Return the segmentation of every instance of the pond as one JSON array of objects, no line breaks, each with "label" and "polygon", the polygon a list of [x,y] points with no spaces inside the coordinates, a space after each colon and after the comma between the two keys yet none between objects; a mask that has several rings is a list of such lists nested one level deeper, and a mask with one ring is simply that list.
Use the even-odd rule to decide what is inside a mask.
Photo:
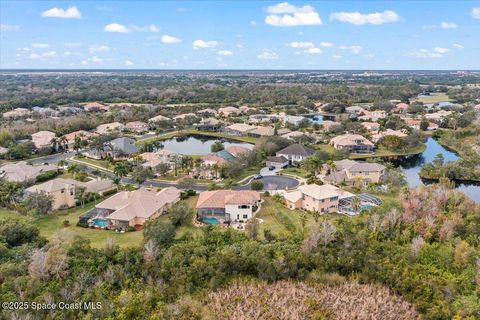
[{"label": "pond", "polygon": [[204,136],[189,136],[183,137],[176,137],[168,140],[162,141],[164,148],[181,154],[198,155],[205,155],[211,153],[211,147],[214,143],[219,141],[223,143],[225,149],[232,146],[240,146],[244,147],[248,149],[252,149],[253,145],[249,143],[238,142],[230,140],[220,138]]},{"label": "pond", "polygon": [[[424,163],[432,162],[437,154],[442,154],[445,162],[458,160],[459,157],[453,152],[446,149],[433,138],[429,138],[426,143],[426,149],[422,154],[411,159],[401,165],[404,170],[409,186],[412,188],[422,185],[426,183],[420,178],[419,173]],[[469,197],[476,202],[480,202],[480,185],[473,184],[457,183],[456,189],[463,191]]]}]

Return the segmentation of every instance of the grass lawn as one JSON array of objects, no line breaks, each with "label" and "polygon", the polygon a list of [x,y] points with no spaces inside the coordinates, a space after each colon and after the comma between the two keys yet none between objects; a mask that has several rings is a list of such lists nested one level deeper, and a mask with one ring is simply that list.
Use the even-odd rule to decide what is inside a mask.
[{"label": "grass lawn", "polygon": [[219,132],[212,132],[200,131],[196,129],[189,129],[183,130],[162,135],[139,141],[135,144],[141,145],[147,142],[167,140],[177,136],[196,135],[201,135],[228,139],[236,141],[245,142],[255,144],[257,140],[257,138],[252,137],[238,136],[226,134]]},{"label": "grass lawn", "polygon": [[422,144],[415,148],[410,149],[404,152],[391,151],[382,147],[377,148],[377,149],[374,154],[351,154],[349,158],[354,159],[376,158],[377,157],[386,157],[403,156],[410,155],[419,154],[425,151],[426,147],[426,146],[423,142]]},{"label": "grass lawn", "polygon": [[311,146],[320,151],[324,151],[330,154],[334,154],[336,150],[335,149],[334,147],[328,144],[315,144]]},{"label": "grass lawn", "polygon": [[299,167],[289,167],[291,168],[287,168],[280,171],[281,174],[291,175],[298,176],[303,178],[307,178],[309,175],[309,173],[303,169]]},{"label": "grass lawn", "polygon": [[442,102],[451,101],[453,100],[449,98],[447,94],[442,92],[443,93],[432,93],[428,96],[423,96],[418,98],[414,98],[413,101],[416,101],[421,102],[425,104]]},{"label": "grass lawn", "polygon": [[[24,221],[30,221],[39,228],[40,234],[50,240],[54,238],[55,234],[62,230],[66,229],[89,240],[92,247],[99,248],[103,248],[108,238],[112,238],[116,244],[123,248],[130,247],[136,247],[142,245],[143,239],[143,235],[142,231],[119,233],[109,230],[105,230],[85,228],[76,226],[79,216],[94,207],[95,203],[88,203],[84,208],[78,207],[66,210],[57,211],[43,217],[35,217],[23,216],[13,211],[0,209],[0,218],[12,219],[16,219]],[[190,225],[178,227],[176,237],[178,238],[184,235],[188,232],[192,233],[194,236],[202,233],[201,229]],[[190,207],[194,208],[197,200],[199,196],[195,196],[185,200]],[[157,218],[166,222],[170,220],[168,214]],[[64,220],[70,221],[70,226],[66,228],[62,226]]]},{"label": "grass lawn", "polygon": [[[290,210],[285,206],[277,202],[271,197],[262,197],[264,201],[261,209],[256,217],[263,219],[264,222],[260,224],[260,237],[263,238],[265,228],[268,229],[275,235],[281,237],[284,235],[290,235],[295,232],[303,232],[302,221],[303,215],[306,219],[305,228],[308,233],[309,226],[315,223],[313,215],[309,213],[299,210]],[[333,213],[321,215],[319,221],[321,221],[325,219],[334,222],[343,219],[355,219],[355,217],[347,217],[340,214]]]},{"label": "grass lawn", "polygon": [[113,170],[113,165],[107,160],[100,160],[92,159],[84,157],[74,157],[73,159],[78,161],[80,162],[84,162],[93,165],[98,166],[105,169],[110,170],[110,171]]}]

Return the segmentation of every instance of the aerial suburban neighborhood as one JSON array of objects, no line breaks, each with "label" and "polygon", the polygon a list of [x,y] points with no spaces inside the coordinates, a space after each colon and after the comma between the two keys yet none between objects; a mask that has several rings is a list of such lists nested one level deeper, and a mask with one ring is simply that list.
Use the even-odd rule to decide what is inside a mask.
[{"label": "aerial suburban neighborhood", "polygon": [[234,1],[63,1],[1,0],[0,11],[0,319],[68,319],[257,320],[264,319],[480,320],[480,5],[474,1]]}]

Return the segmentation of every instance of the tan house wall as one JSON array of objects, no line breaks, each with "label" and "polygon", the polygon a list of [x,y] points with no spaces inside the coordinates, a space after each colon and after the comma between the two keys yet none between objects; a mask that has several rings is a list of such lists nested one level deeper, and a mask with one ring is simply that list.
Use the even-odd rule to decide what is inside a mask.
[{"label": "tan house wall", "polygon": [[331,198],[323,199],[316,199],[312,197],[305,195],[304,195],[302,203],[302,208],[306,210],[312,211],[325,212],[334,212],[338,211],[338,198],[335,200],[331,200]]},{"label": "tan house wall", "polygon": [[75,190],[73,189],[63,189],[49,194],[53,196],[53,200],[52,209],[55,210],[66,207],[71,208],[69,207],[74,207],[76,202],[75,199]]}]

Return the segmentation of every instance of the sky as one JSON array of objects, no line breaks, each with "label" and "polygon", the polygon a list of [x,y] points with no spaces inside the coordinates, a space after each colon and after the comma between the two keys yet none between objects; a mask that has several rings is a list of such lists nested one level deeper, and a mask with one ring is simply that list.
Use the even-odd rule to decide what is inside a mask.
[{"label": "sky", "polygon": [[413,70],[480,69],[480,1],[222,1],[16,1],[0,0],[0,68],[5,69],[280,69],[354,69]]}]

